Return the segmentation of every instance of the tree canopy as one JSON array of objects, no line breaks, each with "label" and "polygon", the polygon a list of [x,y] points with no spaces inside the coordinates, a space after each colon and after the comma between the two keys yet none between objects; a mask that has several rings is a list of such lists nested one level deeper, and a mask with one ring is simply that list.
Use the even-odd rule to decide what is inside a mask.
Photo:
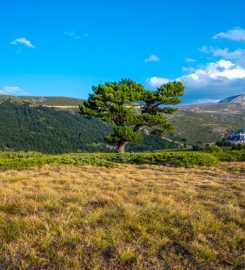
[{"label": "tree canopy", "polygon": [[164,131],[173,129],[171,122],[166,118],[166,114],[173,114],[177,109],[168,105],[175,105],[180,103],[180,98],[183,94],[184,88],[180,81],[173,81],[162,85],[155,91],[147,90],[141,85],[129,79],[123,79],[118,82],[108,82],[93,87],[93,93],[89,95],[88,101],[84,102],[80,107],[80,114],[98,118],[105,122],[112,124],[113,134],[105,138],[106,141],[111,144],[116,144],[119,152],[125,152],[125,147],[129,142],[136,143],[140,141],[141,137],[138,131],[147,127],[148,133],[153,134],[162,135]]}]

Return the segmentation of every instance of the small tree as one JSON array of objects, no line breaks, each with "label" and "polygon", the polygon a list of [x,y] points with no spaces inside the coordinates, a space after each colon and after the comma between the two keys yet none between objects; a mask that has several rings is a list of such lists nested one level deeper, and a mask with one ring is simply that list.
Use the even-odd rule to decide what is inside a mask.
[{"label": "small tree", "polygon": [[88,101],[80,105],[80,114],[98,118],[105,122],[112,124],[113,130],[113,134],[105,138],[108,143],[117,145],[118,152],[125,152],[125,146],[129,143],[136,143],[140,141],[141,137],[138,132],[141,128],[147,128],[150,133],[160,135],[166,130],[170,130],[173,128],[171,123],[166,119],[165,114],[171,114],[177,110],[174,108],[165,106],[170,104],[173,105],[180,103],[179,97],[183,95],[184,88],[181,82],[175,81],[164,84],[155,91],[145,90],[143,86],[129,79],[124,79],[118,82],[109,82],[92,87],[94,93],[89,95]]}]

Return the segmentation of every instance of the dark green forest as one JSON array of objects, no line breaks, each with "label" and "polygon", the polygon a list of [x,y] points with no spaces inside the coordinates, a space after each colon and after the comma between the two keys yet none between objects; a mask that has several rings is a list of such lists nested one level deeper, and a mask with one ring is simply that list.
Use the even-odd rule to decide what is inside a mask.
[{"label": "dark green forest", "polygon": [[[101,121],[82,116],[78,113],[72,113],[65,111],[60,111],[41,106],[35,107],[28,103],[20,104],[8,101],[0,103],[0,150],[17,151],[39,151],[45,153],[85,152],[114,151],[104,142],[104,137],[111,133],[111,127]],[[175,147],[175,145],[165,141],[158,137],[153,135],[144,135],[143,140],[138,144],[126,146],[128,151],[139,151],[158,150]]]}]

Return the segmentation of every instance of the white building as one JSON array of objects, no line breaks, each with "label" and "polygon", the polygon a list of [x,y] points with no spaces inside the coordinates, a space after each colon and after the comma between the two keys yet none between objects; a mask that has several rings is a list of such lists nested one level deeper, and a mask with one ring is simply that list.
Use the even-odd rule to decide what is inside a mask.
[{"label": "white building", "polygon": [[240,129],[242,130],[233,131],[228,134],[227,140],[234,143],[245,143],[245,129]]}]

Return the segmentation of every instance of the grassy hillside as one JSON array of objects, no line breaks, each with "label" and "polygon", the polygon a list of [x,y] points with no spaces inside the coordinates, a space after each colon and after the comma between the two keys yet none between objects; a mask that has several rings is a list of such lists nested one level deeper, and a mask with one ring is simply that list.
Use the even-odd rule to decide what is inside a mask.
[{"label": "grassy hillside", "polygon": [[53,97],[49,96],[50,97],[45,97],[25,96],[16,96],[4,95],[0,94],[0,102],[9,101],[17,103],[22,104],[26,102],[31,104],[34,106],[77,106],[82,103],[83,100],[82,99],[66,97],[56,97],[58,96]]},{"label": "grassy hillside", "polygon": [[184,143],[185,141],[189,144],[212,143],[220,140],[226,135],[228,131],[233,130],[239,129],[245,126],[245,114],[241,112],[236,114],[230,113],[213,113],[201,112],[184,109],[180,109],[174,116],[171,116],[171,120],[174,122],[176,128],[175,131],[167,133],[168,138]]},{"label": "grassy hillside", "polygon": [[174,168],[155,165],[118,165],[110,169],[106,167],[63,165],[48,165],[42,168],[18,171],[8,170],[0,173],[0,269],[160,269],[245,269],[244,212],[244,163],[230,163],[219,167],[205,168]]},{"label": "grassy hillside", "polygon": [[226,135],[228,131],[236,129],[240,129],[245,127],[245,95],[236,95],[238,96],[229,97],[223,100],[218,103],[202,104],[195,104],[181,107],[173,118],[172,118],[176,125],[176,129],[173,133],[169,133],[170,137],[178,141],[185,141],[190,144],[211,143],[215,142],[222,139]]}]

